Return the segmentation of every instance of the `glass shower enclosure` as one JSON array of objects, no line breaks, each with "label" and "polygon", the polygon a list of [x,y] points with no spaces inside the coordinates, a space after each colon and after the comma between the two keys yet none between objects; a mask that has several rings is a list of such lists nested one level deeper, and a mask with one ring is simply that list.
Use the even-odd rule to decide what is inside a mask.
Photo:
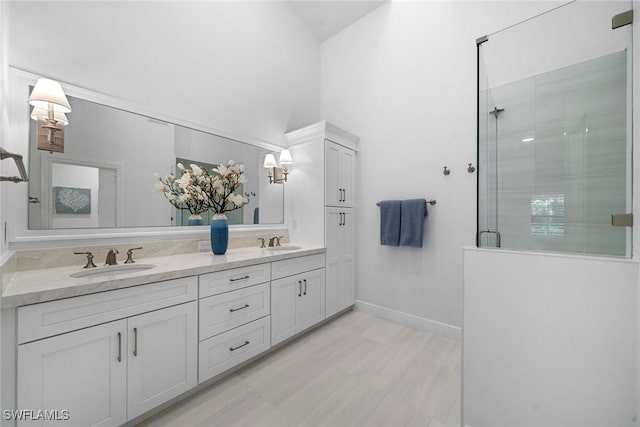
[{"label": "glass shower enclosure", "polygon": [[611,224],[628,222],[631,213],[632,151],[632,44],[631,25],[623,25],[628,16],[623,13],[633,8],[630,2],[600,2],[578,1],[567,4],[527,21],[477,40],[478,65],[478,199],[476,244],[480,247],[631,257],[631,227]]}]

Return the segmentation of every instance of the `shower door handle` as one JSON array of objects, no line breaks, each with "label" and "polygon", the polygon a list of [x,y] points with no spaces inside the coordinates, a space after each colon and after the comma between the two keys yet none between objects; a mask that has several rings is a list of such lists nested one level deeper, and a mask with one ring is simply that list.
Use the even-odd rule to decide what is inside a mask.
[{"label": "shower door handle", "polygon": [[629,227],[633,227],[633,214],[631,213],[623,213],[621,214],[612,214],[611,217],[611,225],[614,226]]}]

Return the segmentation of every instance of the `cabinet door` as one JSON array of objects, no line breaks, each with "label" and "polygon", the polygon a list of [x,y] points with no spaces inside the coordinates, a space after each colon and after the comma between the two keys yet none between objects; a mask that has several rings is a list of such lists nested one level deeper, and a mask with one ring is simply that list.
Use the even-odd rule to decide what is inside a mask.
[{"label": "cabinet door", "polygon": [[337,303],[338,311],[342,310],[353,305],[355,301],[354,258],[354,245],[355,233],[353,209],[341,209],[342,217],[341,225],[338,234],[339,259],[338,268],[339,285],[337,291]]},{"label": "cabinet door", "polygon": [[70,418],[68,422],[59,421],[23,423],[19,425],[57,425],[68,424],[82,426],[117,426],[126,422],[126,320],[120,320],[25,344],[18,345],[17,400],[17,407],[21,409],[42,410],[67,410]]},{"label": "cabinet door", "polygon": [[354,221],[353,208],[326,208],[326,285],[326,316],[328,317],[354,304],[354,236]]},{"label": "cabinet door", "polygon": [[339,183],[339,166],[342,147],[329,141],[326,141],[325,146],[325,205],[330,206],[338,206],[342,204],[342,194],[341,187]]},{"label": "cabinet door", "polygon": [[326,267],[325,273],[326,277],[325,293],[326,315],[328,317],[336,313],[340,310],[338,300],[338,289],[341,278],[340,272],[341,266],[341,256],[340,235],[342,227],[342,215],[343,209],[334,207],[329,207],[325,209],[326,213],[325,221]]},{"label": "cabinet door", "polygon": [[127,416],[131,419],[179,395],[197,385],[197,302],[196,301],[128,318],[128,324],[128,395]]},{"label": "cabinet door", "polygon": [[325,319],[325,269],[318,269],[302,274],[298,280],[302,280],[302,296],[298,301],[297,311],[298,325],[298,330],[301,331]]},{"label": "cabinet door", "polygon": [[354,207],[354,196],[355,164],[355,152],[349,149],[340,146],[338,173],[338,181],[339,187],[342,191],[341,206],[350,207]]},{"label": "cabinet door", "polygon": [[298,326],[300,321],[297,318],[297,307],[302,296],[302,292],[301,275],[297,275],[271,281],[271,345],[274,345],[292,336],[300,330]]}]

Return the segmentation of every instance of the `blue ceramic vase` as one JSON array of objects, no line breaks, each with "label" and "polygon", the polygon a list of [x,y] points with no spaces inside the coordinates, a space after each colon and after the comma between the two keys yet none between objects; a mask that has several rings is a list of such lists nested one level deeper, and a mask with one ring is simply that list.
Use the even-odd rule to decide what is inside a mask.
[{"label": "blue ceramic vase", "polygon": [[197,214],[193,214],[189,216],[187,220],[187,224],[188,226],[192,226],[203,225],[203,219],[201,215]]},{"label": "blue ceramic vase", "polygon": [[228,221],[226,215],[222,214],[214,214],[211,223],[210,228],[211,246],[212,252],[216,255],[221,255],[226,253],[228,246],[228,238],[229,234]]}]

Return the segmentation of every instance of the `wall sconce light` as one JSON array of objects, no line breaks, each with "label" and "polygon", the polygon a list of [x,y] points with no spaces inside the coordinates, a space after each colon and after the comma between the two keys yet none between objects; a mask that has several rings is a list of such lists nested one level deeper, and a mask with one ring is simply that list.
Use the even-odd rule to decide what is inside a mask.
[{"label": "wall sconce light", "polygon": [[270,169],[268,177],[270,184],[282,183],[287,182],[288,171],[287,166],[293,163],[291,154],[289,150],[285,149],[280,152],[278,163],[276,162],[274,154],[266,154],[263,166],[266,168]]},{"label": "wall sconce light", "polygon": [[64,152],[64,128],[69,122],[65,114],[71,112],[71,108],[69,103],[60,84],[52,80],[41,78],[37,82],[28,100],[29,104],[34,107],[30,117],[37,122],[37,148],[43,150],[49,151]]}]

